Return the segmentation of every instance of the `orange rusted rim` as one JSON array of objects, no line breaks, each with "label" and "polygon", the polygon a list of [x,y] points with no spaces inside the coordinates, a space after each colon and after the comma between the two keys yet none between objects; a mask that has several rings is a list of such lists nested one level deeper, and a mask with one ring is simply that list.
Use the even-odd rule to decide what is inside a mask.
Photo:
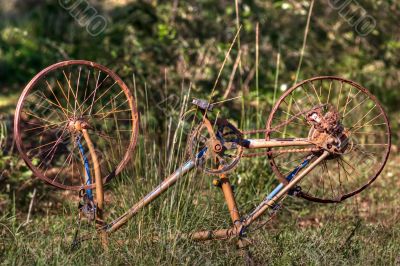
[{"label": "orange rusted rim", "polygon": [[[333,76],[323,76],[306,80],[295,85],[284,93],[276,103],[267,121],[267,128],[266,139],[279,138],[309,138],[315,143],[324,138],[323,134],[315,134],[316,130],[305,115],[297,115],[318,106],[326,106],[323,112],[327,115],[328,110],[336,110],[345,134],[344,138],[348,143],[339,154],[334,154],[324,161],[307,176],[301,183],[302,192],[301,196],[308,200],[324,203],[333,203],[342,201],[360,192],[370,185],[382,171],[387,161],[390,152],[391,140],[391,129],[386,113],[376,98],[366,89],[353,81]],[[273,170],[278,179],[282,180],[293,169],[303,161],[311,153],[305,152],[303,153],[286,153],[275,155],[271,152],[268,158]],[[284,123],[292,118],[289,124]],[[282,127],[276,128],[281,123]]]},{"label": "orange rusted rim", "polygon": [[[35,176],[58,188],[76,190],[94,188],[94,171],[87,145],[81,135],[81,129],[86,129],[90,135],[100,161],[100,165],[104,183],[108,182],[126,166],[131,157],[136,144],[138,129],[138,116],[135,100],[126,84],[114,72],[99,64],[84,60],[71,60],[57,63],[46,68],[36,75],[27,85],[20,96],[15,113],[14,126],[16,145],[22,157]],[[89,163],[93,183],[89,184],[85,183],[84,157]]]}]

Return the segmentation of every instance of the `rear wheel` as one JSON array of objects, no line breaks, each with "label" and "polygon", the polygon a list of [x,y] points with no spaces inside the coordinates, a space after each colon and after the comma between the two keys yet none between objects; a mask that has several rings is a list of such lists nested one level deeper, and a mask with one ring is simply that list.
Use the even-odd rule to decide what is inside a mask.
[{"label": "rear wheel", "polygon": [[[339,137],[335,135],[337,143],[343,141],[341,150],[332,150],[331,155],[312,171],[301,183],[302,191],[301,196],[309,200],[326,203],[339,202],[360,192],[373,182],[381,172],[385,165],[389,155],[391,142],[391,132],[387,115],[378,101],[367,89],[349,80],[336,77],[316,77],[302,82],[294,86],[284,93],[277,102],[270,115],[267,124],[266,139],[283,138],[306,138],[315,143],[321,143],[339,131],[343,134]],[[310,152],[299,152],[297,153],[270,153],[268,158],[274,172],[280,180],[284,179],[288,174],[308,157]],[[325,124],[329,124],[329,121],[337,121],[337,128],[330,128],[330,133],[324,131],[324,126],[319,118],[323,118]],[[274,152],[285,148],[274,148]],[[311,117],[315,116],[316,121]]]}]

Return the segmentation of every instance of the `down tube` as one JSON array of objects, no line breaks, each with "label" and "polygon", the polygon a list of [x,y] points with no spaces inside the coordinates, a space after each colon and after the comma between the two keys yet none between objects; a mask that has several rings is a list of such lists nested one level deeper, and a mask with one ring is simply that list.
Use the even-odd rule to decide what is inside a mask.
[{"label": "down tube", "polygon": [[329,152],[325,151],[324,152],[324,153],[313,162],[306,168],[297,176],[293,178],[291,182],[290,182],[284,187],[275,195],[262,207],[254,213],[252,214],[250,218],[245,221],[243,225],[247,227],[259,217],[267,210],[277,202],[296,185],[308,174],[322,161],[329,156]]},{"label": "down tube", "polygon": [[115,231],[125,224],[128,220],[134,216],[140,209],[146,206],[173,185],[183,176],[195,167],[194,161],[190,160],[185,163],[178,169],[168,177],[158,186],[141,200],[132,207],[125,213],[114,221],[107,225],[105,229],[107,233],[111,233]]}]

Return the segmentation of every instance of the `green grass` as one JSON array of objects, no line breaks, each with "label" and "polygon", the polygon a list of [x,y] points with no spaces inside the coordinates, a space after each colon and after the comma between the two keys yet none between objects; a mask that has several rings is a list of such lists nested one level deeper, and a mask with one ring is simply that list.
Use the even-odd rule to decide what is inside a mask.
[{"label": "green grass", "polygon": [[[21,206],[16,203],[19,196],[15,195],[9,210],[0,217],[0,261],[5,265],[23,265],[27,264],[48,265],[122,265],[173,265],[177,264],[198,265],[241,265],[246,262],[236,247],[234,239],[226,241],[195,242],[183,238],[182,234],[200,230],[226,228],[231,225],[221,191],[211,185],[212,177],[194,172],[186,177],[130,221],[127,225],[111,236],[109,250],[104,252],[96,238],[82,243],[78,250],[71,250],[70,246],[77,225],[77,198],[75,193],[49,189],[47,185],[39,184],[30,224],[25,224],[28,204]],[[365,265],[396,264],[400,259],[400,227],[399,223],[396,174],[399,157],[392,156],[385,170],[374,185],[356,197],[337,205],[319,205],[295,198],[287,198],[277,218],[258,231],[249,234],[252,244],[249,249],[256,264],[297,265],[337,265],[344,264]],[[150,138],[141,137],[137,146],[134,159],[127,170],[106,187],[106,220],[110,221],[120,215],[159,183],[163,177],[183,161],[182,155],[184,148],[178,146],[172,156],[159,151]],[[233,182],[237,185],[236,192],[240,210],[248,211],[260,201],[276,182],[268,168],[266,160],[262,159],[244,160],[232,176]],[[92,225],[82,222],[80,234],[95,233]],[[173,160],[166,161],[161,154]],[[142,123],[148,120],[142,117]],[[241,182],[236,184],[240,176]]]},{"label": "green grass", "polygon": [[[229,228],[230,219],[220,190],[212,186],[212,177],[194,171],[131,220],[127,225],[111,236],[109,250],[104,252],[96,238],[83,242],[77,250],[71,250],[71,244],[77,224],[77,193],[55,190],[39,182],[33,182],[38,191],[34,201],[31,221],[26,224],[26,220],[31,194],[19,193],[10,194],[10,202],[0,216],[0,262],[5,265],[23,265],[27,264],[48,265],[173,265],[177,264],[198,265],[243,265],[245,261],[235,244],[235,239],[224,241],[195,242],[182,238],[183,234],[199,230]],[[393,154],[386,169],[372,186],[358,196],[338,205],[319,205],[295,198],[286,198],[282,210],[274,220],[259,230],[248,235],[253,244],[249,249],[256,264],[297,265],[336,265],[345,264],[364,265],[397,264],[400,259],[400,230],[398,210],[398,182],[396,177],[400,157]],[[184,161],[184,146],[177,145],[186,141],[184,132],[172,127],[166,134],[177,141],[174,149],[168,154],[165,147],[158,147],[153,139],[141,133],[132,162],[127,169],[110,184],[106,186],[106,220],[111,222],[160,183],[164,177]],[[241,213],[250,211],[277,182],[270,171],[265,157],[251,160],[243,159],[239,167],[231,176],[236,188],[237,199]],[[152,137],[158,126],[149,122],[151,118],[148,112],[142,112],[142,130]],[[82,222],[80,234],[91,233],[96,236],[92,225]],[[251,128],[254,119],[246,119],[245,127]]]},{"label": "green grass", "polygon": [[[141,213],[126,227],[111,237],[109,251],[105,252],[96,240],[85,241],[78,250],[71,251],[69,246],[72,233],[71,229],[73,222],[71,210],[65,202],[62,213],[50,214],[42,218],[35,216],[33,222],[23,228],[12,215],[1,219],[2,262],[6,265],[20,265],[34,263],[40,265],[52,264],[75,265],[118,265],[122,264],[137,265],[164,265],[177,264],[202,265],[206,264],[221,265],[243,265],[243,260],[235,246],[233,241],[216,241],[204,243],[198,243],[175,237],[180,229],[198,226],[199,221],[189,215],[178,219],[186,210],[172,210],[167,207],[169,200],[165,196],[156,205]],[[380,221],[370,223],[367,218],[353,217],[342,218],[348,212],[344,209],[330,214],[334,215],[326,220],[311,219],[310,225],[303,225],[302,220],[307,222],[308,218],[296,218],[285,212],[272,225],[251,235],[253,244],[250,248],[254,261],[260,264],[293,265],[339,265],[343,264],[366,265],[396,264],[399,260],[400,225],[395,223],[389,226]],[[324,207],[327,212],[333,211],[331,207]],[[205,210],[197,209],[201,214]],[[174,225],[179,220],[179,227]],[[322,207],[312,206],[318,210]]]}]

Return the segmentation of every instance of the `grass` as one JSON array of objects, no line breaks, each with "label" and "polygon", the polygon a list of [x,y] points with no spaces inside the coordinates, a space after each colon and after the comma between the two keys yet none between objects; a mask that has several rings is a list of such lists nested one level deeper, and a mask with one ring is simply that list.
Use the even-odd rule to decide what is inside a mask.
[{"label": "grass", "polygon": [[[119,232],[111,236],[109,252],[104,252],[96,240],[84,242],[78,250],[71,251],[69,245],[72,234],[73,218],[76,210],[71,202],[66,201],[62,203],[62,211],[44,216],[35,216],[33,222],[23,227],[15,216],[6,216],[1,218],[1,258],[4,265],[19,265],[33,262],[39,265],[51,264],[76,265],[112,265],[126,264],[133,265],[178,264],[201,265],[207,264],[220,265],[239,265],[244,263],[233,241],[216,241],[204,243],[197,243],[178,238],[178,231],[194,229],[202,222],[205,208],[188,209],[186,203],[175,209],[177,202],[173,200],[174,196],[188,195],[180,188],[174,189],[155,204],[141,213]],[[354,210],[354,204],[347,203],[335,207],[313,205],[307,206],[312,210],[306,214],[293,214],[294,210],[285,209],[276,221],[251,236],[254,245],[250,247],[254,261],[260,264],[290,265],[294,264],[307,265],[336,265],[341,264],[368,265],[394,264],[399,262],[400,225],[396,221],[389,225],[377,217],[363,217],[351,215]],[[125,198],[137,192],[134,186],[124,186]],[[293,202],[289,199],[289,206],[298,204],[304,207],[304,202]],[[326,218],[320,213],[326,213],[331,218]],[[214,217],[217,221],[219,217],[217,213]],[[377,219],[373,223],[368,219]],[[211,210],[219,209],[214,206]],[[56,211],[54,206],[51,210]]]},{"label": "grass", "polygon": [[[198,230],[226,228],[231,224],[220,190],[211,185],[212,177],[193,172],[130,221],[127,225],[110,237],[109,251],[104,251],[96,238],[82,243],[79,249],[71,251],[70,246],[77,222],[77,198],[75,193],[49,189],[47,185],[36,183],[38,190],[30,223],[25,224],[28,211],[27,204],[22,207],[16,203],[18,195],[14,196],[9,212],[3,213],[0,219],[0,260],[3,265],[21,265],[28,264],[47,265],[51,264],[72,265],[121,265],[169,265],[173,264],[202,265],[243,265],[244,261],[236,247],[234,240],[197,243],[182,238],[181,234]],[[249,235],[253,244],[250,248],[254,261],[259,264],[290,265],[332,265],[345,264],[364,265],[397,264],[400,259],[400,233],[397,171],[400,158],[393,154],[385,171],[372,187],[355,198],[338,205],[319,205],[295,198],[287,198],[279,215],[265,227]],[[136,149],[134,162],[128,170],[107,186],[106,202],[107,222],[117,217],[158,184],[167,173],[164,159],[151,140],[142,137]],[[260,201],[276,182],[269,171],[264,159],[244,160],[232,176],[236,186],[236,193],[241,211],[247,211]],[[179,156],[167,154],[171,170],[183,160]],[[81,233],[93,232],[93,226],[82,222]]]},{"label": "grass", "polygon": [[[212,177],[193,172],[131,220],[126,226],[110,237],[110,246],[108,251],[103,250],[96,239],[83,242],[77,250],[72,250],[70,245],[77,226],[77,194],[64,191],[39,189],[48,186],[40,184],[34,204],[32,219],[26,224],[27,207],[16,204],[18,195],[14,195],[10,209],[0,217],[0,261],[5,265],[21,265],[26,264],[99,265],[157,265],[183,264],[194,265],[241,265],[245,263],[233,240],[225,241],[195,242],[182,238],[182,234],[198,230],[227,228],[231,224],[220,190],[212,186]],[[400,262],[400,227],[399,223],[396,174],[399,157],[392,156],[385,171],[372,187],[358,196],[339,205],[318,205],[295,198],[287,198],[278,217],[261,229],[249,235],[253,244],[250,248],[253,260],[258,264],[290,265],[295,264],[305,265],[372,264],[394,264]],[[141,135],[130,167],[107,187],[106,202],[107,221],[116,218],[155,187],[160,181],[183,161],[185,147],[173,143],[185,142],[185,133],[181,122],[175,127],[170,127],[171,132],[166,133],[173,141],[165,144],[176,147],[169,154],[163,146],[161,152],[152,139]],[[268,167],[266,159],[244,160],[232,176],[240,209],[245,212],[255,206],[276,183]],[[141,120],[142,130],[151,135],[158,129],[144,113]],[[93,226],[82,221],[80,234],[94,233]],[[248,119],[245,126],[252,126]]]},{"label": "grass", "polygon": [[[36,182],[39,189],[35,198],[31,221],[26,224],[27,206],[18,204],[18,194],[11,194],[9,208],[0,215],[0,263],[4,265],[22,265],[26,264],[49,265],[169,265],[173,264],[202,265],[241,265],[245,262],[235,244],[235,240],[225,241],[194,242],[181,237],[183,233],[199,230],[226,228],[230,226],[229,216],[219,189],[212,186],[212,177],[194,173],[188,176],[147,208],[142,211],[123,228],[111,236],[109,250],[103,250],[96,239],[83,242],[78,249],[72,251],[70,245],[77,226],[77,194],[56,190],[50,190],[48,186]],[[318,205],[295,198],[287,198],[278,217],[259,230],[249,235],[252,242],[250,251],[256,264],[265,265],[340,265],[344,264],[363,265],[400,264],[400,234],[398,188],[397,174],[400,157],[392,155],[386,169],[372,187],[358,196],[338,205]],[[143,115],[142,120],[142,130],[132,163],[127,170],[106,187],[106,221],[116,218],[155,187],[167,175],[183,161],[184,147],[178,143],[185,143],[185,132],[181,131],[182,125],[178,123],[178,128],[162,126],[169,129],[163,138],[168,140],[164,147],[159,147],[150,137],[145,138],[143,133],[154,135],[159,126],[151,122],[153,118]],[[240,209],[248,212],[276,183],[265,159],[261,158],[242,162],[239,168],[232,176]],[[257,103],[255,110],[244,108],[246,99],[242,96],[241,121],[245,128],[254,128],[253,121],[258,124],[261,110],[265,107]],[[310,10],[304,35],[304,40],[295,80],[299,77],[311,15]],[[281,55],[279,50],[274,85],[273,103],[277,96]],[[256,58],[256,95],[259,96],[258,70],[259,51],[257,47]],[[80,228],[81,234],[93,232],[93,226],[83,222]],[[145,87],[145,99],[141,99],[144,114],[148,114],[150,110]],[[238,2],[236,0],[237,44],[240,51]],[[235,41],[233,41],[226,56],[213,89],[214,93],[223,68]],[[9,106],[14,100],[0,100],[0,107]],[[236,67],[242,68],[239,51]],[[179,121],[179,112],[173,116],[172,121]],[[249,116],[253,111],[258,111],[254,117]],[[166,152],[170,146],[174,147],[170,153]],[[134,84],[135,96],[139,98]],[[256,46],[260,40],[257,34]]]}]

